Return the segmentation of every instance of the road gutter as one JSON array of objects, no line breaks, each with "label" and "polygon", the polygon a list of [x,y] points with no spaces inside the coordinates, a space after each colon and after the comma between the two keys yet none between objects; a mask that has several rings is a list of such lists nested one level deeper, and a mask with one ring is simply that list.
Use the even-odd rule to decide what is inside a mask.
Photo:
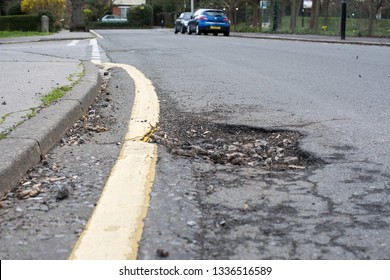
[{"label": "road gutter", "polygon": [[69,258],[73,260],[90,259],[109,260],[136,259],[138,252],[138,243],[142,236],[143,228],[149,205],[151,191],[155,176],[157,157],[157,144],[143,142],[150,132],[157,127],[159,120],[159,102],[152,82],[133,66],[128,65],[107,63],[102,65],[107,69],[117,67],[123,68],[132,78],[135,84],[135,98],[131,117],[125,137],[125,141],[117,161],[111,172],[97,205],[90,219],[75,246]]}]

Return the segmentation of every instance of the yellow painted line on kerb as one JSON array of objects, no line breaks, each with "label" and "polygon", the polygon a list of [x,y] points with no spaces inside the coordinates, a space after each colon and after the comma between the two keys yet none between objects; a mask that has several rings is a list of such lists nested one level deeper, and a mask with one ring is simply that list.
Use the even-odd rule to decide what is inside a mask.
[{"label": "yellow painted line on kerb", "polygon": [[150,80],[134,67],[129,65],[108,63],[102,65],[106,68],[121,67],[133,78],[135,86],[135,98],[131,117],[123,146],[118,159],[113,168],[96,207],[90,219],[70,255],[69,259],[110,260],[137,259],[138,243],[141,238],[145,219],[149,205],[150,194],[155,175],[155,169],[157,158],[157,145],[141,141],[158,125],[159,117],[159,103],[155,89]]}]

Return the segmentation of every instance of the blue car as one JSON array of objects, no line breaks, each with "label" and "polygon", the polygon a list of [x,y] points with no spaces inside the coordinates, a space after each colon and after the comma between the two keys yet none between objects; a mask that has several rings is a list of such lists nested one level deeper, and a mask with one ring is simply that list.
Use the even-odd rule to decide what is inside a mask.
[{"label": "blue car", "polygon": [[194,14],[191,19],[188,23],[187,30],[188,34],[195,33],[199,35],[203,33],[203,34],[207,35],[208,33],[212,33],[216,36],[220,33],[224,33],[224,36],[229,36],[230,32],[230,21],[225,14],[223,10],[213,9],[198,9]]}]

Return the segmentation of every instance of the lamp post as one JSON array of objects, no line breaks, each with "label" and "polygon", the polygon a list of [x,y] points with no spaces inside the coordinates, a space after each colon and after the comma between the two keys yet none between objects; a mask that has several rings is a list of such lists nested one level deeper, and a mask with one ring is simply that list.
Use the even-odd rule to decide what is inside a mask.
[{"label": "lamp post", "polygon": [[236,29],[237,23],[237,19],[238,7],[236,7],[234,13],[234,31],[238,30]]},{"label": "lamp post", "polygon": [[346,13],[347,5],[346,0],[342,0],[341,5],[341,33],[340,31],[341,36],[341,40],[345,40],[346,26]]},{"label": "lamp post", "polygon": [[145,9],[144,4],[141,4],[141,7],[140,7],[142,15],[142,28],[143,30],[144,22],[144,7]]},{"label": "lamp post", "polygon": [[301,10],[302,14],[302,28],[304,28],[304,21],[305,11],[305,7],[304,0],[302,0],[302,12]]}]

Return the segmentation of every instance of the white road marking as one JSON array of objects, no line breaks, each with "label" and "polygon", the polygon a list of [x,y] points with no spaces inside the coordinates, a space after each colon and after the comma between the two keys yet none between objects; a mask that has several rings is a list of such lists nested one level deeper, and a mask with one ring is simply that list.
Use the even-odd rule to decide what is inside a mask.
[{"label": "white road marking", "polygon": [[81,40],[73,40],[73,41],[67,44],[67,46],[73,46],[77,45],[80,41]]},{"label": "white road marking", "polygon": [[99,48],[96,39],[91,39],[89,45],[92,46],[92,50],[91,61],[92,62],[95,64],[101,64],[101,60]]},{"label": "white road marking", "polygon": [[102,36],[93,30],[90,30],[90,32],[96,36],[101,39],[103,39],[103,36]]}]

